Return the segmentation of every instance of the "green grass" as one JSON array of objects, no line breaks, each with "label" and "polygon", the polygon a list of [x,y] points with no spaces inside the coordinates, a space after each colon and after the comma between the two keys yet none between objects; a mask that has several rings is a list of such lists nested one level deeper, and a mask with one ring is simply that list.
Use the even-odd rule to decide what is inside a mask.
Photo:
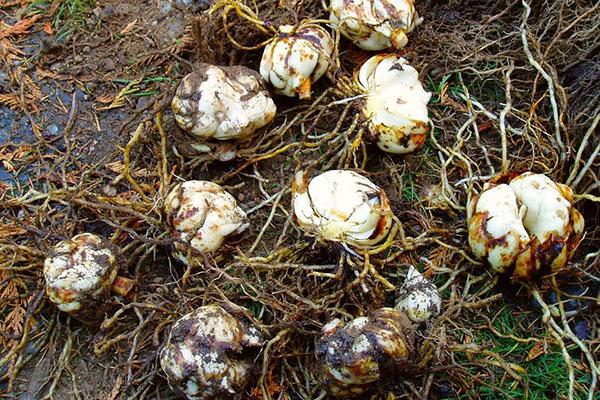
[{"label": "green grass", "polygon": [[84,26],[86,17],[90,9],[92,9],[96,4],[96,0],[61,0],[53,20],[53,29],[57,32],[56,36],[56,40],[59,41],[65,38],[71,34],[76,30]]},{"label": "green grass", "polygon": [[[471,375],[480,375],[487,371],[484,381],[489,385],[473,383],[472,387],[461,395],[461,399],[478,399],[487,400],[508,398],[538,400],[553,400],[567,397],[569,384],[566,366],[559,348],[550,344],[545,352],[532,360],[527,360],[530,351],[536,343],[522,343],[506,337],[499,337],[488,329],[477,328],[470,331],[474,335],[473,342],[479,345],[481,349],[489,350],[499,355],[508,363],[514,363],[525,369],[526,374],[517,373],[523,377],[522,382],[517,382],[501,368],[484,364],[476,366],[478,360],[490,358],[483,354],[471,354],[469,358],[465,353],[455,353],[455,360],[460,364],[465,365]],[[532,329],[529,325],[540,327],[539,320],[531,321],[527,319],[527,313],[520,310],[516,313],[511,305],[505,305],[502,310],[493,321],[494,328],[503,334],[511,334],[515,336],[525,338],[531,335],[541,339],[548,336],[543,329]],[[575,399],[587,399],[586,389],[590,383],[590,374],[576,370],[576,381],[580,384],[575,387]],[[474,325],[487,326],[486,321],[474,319]],[[576,353],[572,351],[571,356],[577,361]]]},{"label": "green grass", "polygon": [[415,173],[413,172],[405,172],[402,176],[402,195],[405,200],[409,202],[417,201],[419,197],[418,193],[415,187],[414,181],[414,177]]}]

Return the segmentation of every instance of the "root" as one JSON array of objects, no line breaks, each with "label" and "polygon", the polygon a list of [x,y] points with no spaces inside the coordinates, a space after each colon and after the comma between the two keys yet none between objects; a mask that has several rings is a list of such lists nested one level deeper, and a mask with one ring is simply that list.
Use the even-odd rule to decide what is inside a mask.
[{"label": "root", "polygon": [[[561,349],[569,375],[569,399],[573,399],[575,382],[574,370],[571,358],[565,344],[564,339],[567,339],[576,344],[585,356],[590,367],[592,380],[588,392],[588,399],[592,400],[596,389],[597,379],[600,372],[597,362],[587,346],[573,334],[568,324],[563,306],[559,299],[559,315],[563,325],[562,329],[554,319],[552,311],[539,292],[535,287],[532,292],[533,296],[543,309],[544,312],[542,320],[547,326],[548,331],[557,341]],[[552,281],[558,297],[559,293],[555,280]]]}]

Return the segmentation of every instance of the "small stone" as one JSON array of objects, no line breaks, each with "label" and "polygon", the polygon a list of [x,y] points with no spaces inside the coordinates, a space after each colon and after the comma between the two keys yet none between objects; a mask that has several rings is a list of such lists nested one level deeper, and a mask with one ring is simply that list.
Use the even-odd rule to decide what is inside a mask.
[{"label": "small stone", "polygon": [[84,53],[89,53],[90,49],[90,47],[88,46],[84,46],[82,50]]},{"label": "small stone", "polygon": [[105,185],[103,188],[103,193],[107,196],[112,197],[116,196],[117,192],[117,190],[114,186],[110,185]]},{"label": "small stone", "polygon": [[92,10],[93,15],[97,17],[98,19],[101,15],[101,13],[102,9],[99,7],[97,7]]},{"label": "small stone", "polygon": [[103,8],[102,9],[100,13],[100,18],[103,20],[107,20],[116,13],[114,7],[109,5]]},{"label": "small stone", "polygon": [[110,58],[106,58],[101,61],[102,67],[102,69],[108,72],[115,70],[115,65],[114,61]]},{"label": "small stone", "polygon": [[56,135],[58,133],[59,129],[59,128],[56,124],[52,124],[47,127],[47,132],[52,136]]},{"label": "small stone", "polygon": [[139,111],[145,109],[149,102],[149,97],[145,96],[141,97],[139,97],[136,103],[136,111]]},{"label": "small stone", "polygon": [[97,84],[94,82],[87,82],[85,85],[86,91],[89,93],[93,92],[97,87]]},{"label": "small stone", "polygon": [[245,195],[243,193],[239,193],[237,197],[238,197],[238,200],[240,203],[244,202],[245,198]]},{"label": "small stone", "polygon": [[77,63],[79,63],[83,62],[83,57],[81,55],[77,55],[74,57],[74,61]]},{"label": "small stone", "polygon": [[162,284],[163,282],[163,278],[161,277],[157,277],[152,280],[152,282],[155,284]]},{"label": "small stone", "polygon": [[59,73],[63,71],[64,69],[64,65],[62,62],[58,62],[56,63],[55,63],[50,66],[50,70],[53,72],[59,72]]}]

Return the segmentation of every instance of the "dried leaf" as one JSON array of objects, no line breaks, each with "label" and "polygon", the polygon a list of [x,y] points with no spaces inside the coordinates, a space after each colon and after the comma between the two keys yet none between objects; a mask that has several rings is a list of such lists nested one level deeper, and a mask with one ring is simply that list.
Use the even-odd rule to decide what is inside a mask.
[{"label": "dried leaf", "polygon": [[26,233],[26,230],[16,224],[12,223],[14,224],[4,224],[0,225],[0,239],[4,239],[13,236],[17,236]]},{"label": "dried leaf", "polygon": [[134,86],[138,85],[142,81],[139,79],[130,82],[120,91],[109,106],[105,107],[101,107],[97,109],[99,111],[113,109],[122,107],[125,103],[126,96],[138,92],[140,89]]},{"label": "dried leaf", "polygon": [[3,39],[12,36],[28,33],[29,28],[39,19],[43,16],[40,13],[29,18],[24,19],[11,26],[3,22],[0,22],[0,39]]},{"label": "dried leaf", "polygon": [[532,348],[529,352],[527,357],[527,361],[531,361],[537,358],[541,355],[545,353],[545,350],[546,346],[544,342],[537,342]]},{"label": "dried leaf", "polygon": [[124,35],[131,32],[138,21],[138,19],[136,19],[127,24],[127,26],[119,33],[122,35]]}]

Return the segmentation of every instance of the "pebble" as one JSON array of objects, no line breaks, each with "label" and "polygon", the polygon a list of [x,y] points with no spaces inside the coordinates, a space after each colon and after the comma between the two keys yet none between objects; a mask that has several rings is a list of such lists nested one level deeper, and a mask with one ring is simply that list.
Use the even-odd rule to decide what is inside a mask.
[{"label": "pebble", "polygon": [[103,193],[107,196],[112,197],[116,196],[117,192],[117,189],[113,186],[111,185],[107,185],[103,187]]},{"label": "pebble", "polygon": [[89,82],[85,84],[86,91],[90,93],[94,91],[97,87],[98,86],[97,83],[93,82]]},{"label": "pebble", "polygon": [[50,66],[50,70],[53,72],[62,72],[64,69],[64,63],[60,62],[56,62]]},{"label": "pebble", "polygon": [[109,5],[100,10],[99,13],[98,17],[105,21],[107,20],[115,14],[115,10],[113,6]]},{"label": "pebble", "polygon": [[79,63],[83,62],[83,57],[81,55],[77,55],[74,57],[74,61],[77,63]]},{"label": "pebble", "polygon": [[50,136],[54,136],[59,132],[59,128],[56,124],[52,124],[48,126],[46,130]]},{"label": "pebble", "polygon": [[114,61],[110,58],[106,58],[101,61],[102,67],[102,69],[108,72],[115,70],[115,65]]},{"label": "pebble", "polygon": [[136,109],[137,111],[142,110],[147,106],[150,98],[147,96],[141,96],[143,97],[139,97],[136,103]]}]

